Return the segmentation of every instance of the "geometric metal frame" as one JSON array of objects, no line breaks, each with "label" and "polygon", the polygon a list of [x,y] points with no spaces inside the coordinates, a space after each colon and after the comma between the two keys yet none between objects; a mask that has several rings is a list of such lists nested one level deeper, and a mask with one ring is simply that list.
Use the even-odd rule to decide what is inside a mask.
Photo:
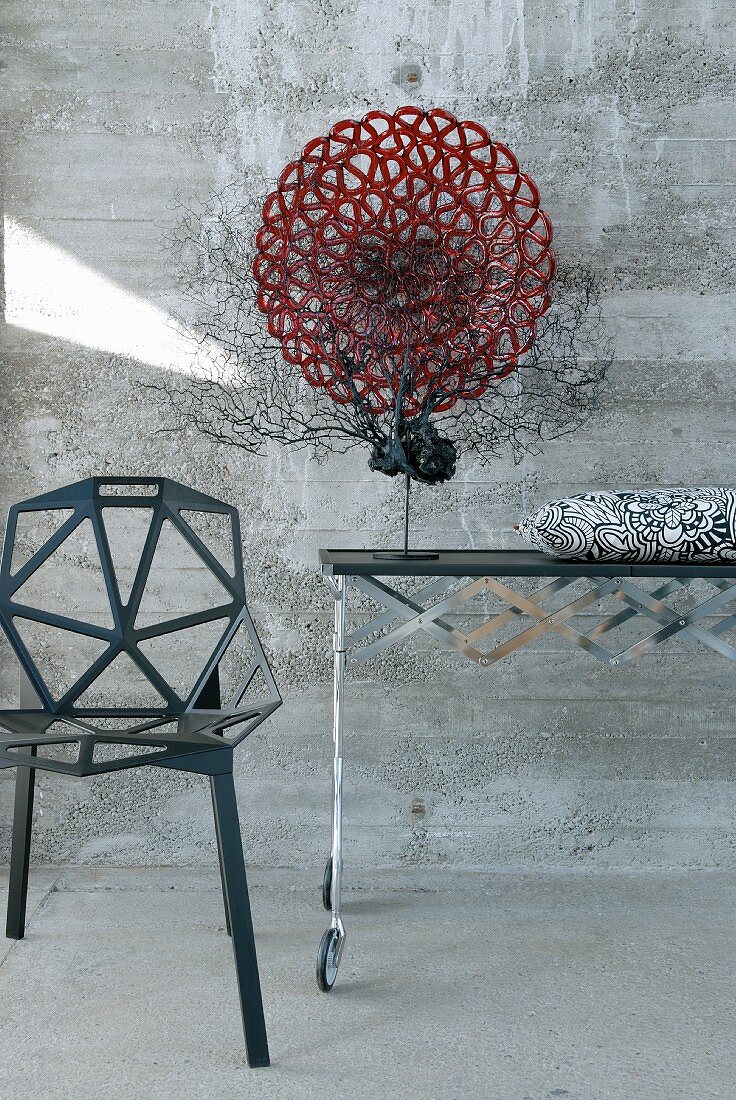
[{"label": "geometric metal frame", "polygon": [[[0,623],[20,664],[21,706],[0,713],[0,768],[17,768],[6,935],[21,940],[25,930],[35,773],[38,768],[81,776],[141,766],[170,768],[209,776],[227,929],[231,937],[248,1062],[250,1066],[267,1066],[270,1062],[233,774],[233,748],[281,705],[281,698],[246,605],[239,521],[235,508],[165,478],[94,477],[15,505],[10,510],[0,566]],[[84,519],[91,521],[113,622],[109,629],[21,603],[14,596]],[[164,521],[170,522],[226,591],[227,599],[217,606],[136,629],[135,622]],[[15,616],[104,641],[107,648],[58,699],[54,698],[14,623]],[[222,619],[227,622],[187,697],[183,699],[140,649],[137,643]],[[80,707],[79,698],[120,653],[126,653],[163,698],[161,707]],[[151,509],[152,517],[127,601],[122,600],[101,510],[115,507]],[[19,513],[70,508],[73,512],[16,573],[11,573]],[[182,516],[184,510],[228,515],[231,524],[234,575],[230,575]],[[218,669],[240,629],[247,633],[253,656],[243,678],[223,707]],[[73,742],[79,746],[76,763],[42,755],[45,747]],[[96,744],[113,744],[132,751],[118,759],[95,761]],[[130,727],[98,729],[94,718],[134,720]],[[263,697],[245,703],[244,697],[257,676]],[[130,487],[119,495],[107,495],[105,487]],[[60,723],[66,728],[59,736],[48,730]],[[243,728],[230,738],[227,731],[238,726]],[[164,732],[175,721],[176,734]],[[136,492],[136,486],[156,492]]]},{"label": "geometric metal frame", "polygon": [[[736,597],[736,563],[722,562],[705,563],[683,562],[609,563],[555,559],[536,551],[436,551],[433,558],[376,559],[372,550],[321,550],[319,556],[323,576],[335,600],[333,712],[333,787],[329,892],[335,938],[330,963],[336,977],[346,938],[341,911],[342,876],[345,668],[356,667],[416,634],[425,633],[444,648],[456,652],[481,668],[488,668],[511,653],[551,632],[613,667],[624,666],[676,635],[691,644],[701,643],[732,662],[736,662],[736,648],[721,636],[736,628],[736,614],[725,612]],[[462,610],[486,591],[504,602],[504,609],[485,616],[472,630],[460,630],[445,618],[450,614]],[[600,640],[638,616],[655,626],[651,633],[618,652]],[[624,606],[584,632],[573,627],[569,620],[611,595]],[[667,597],[687,589],[693,581],[707,582],[716,592],[684,613],[666,604]],[[383,608],[349,630],[347,626],[347,605],[351,589],[363,594]],[[545,601],[580,580],[588,584],[588,590],[562,607],[545,608]],[[384,578],[400,576],[425,579],[420,589],[408,595]],[[544,583],[529,595],[515,590],[508,581],[514,577],[544,579]],[[520,621],[516,635],[486,647],[495,632]],[[634,578],[668,578],[651,593],[634,584]],[[706,627],[705,618],[717,619]]]},{"label": "geometric metal frame", "polygon": [[[0,710],[0,724],[16,736],[0,736],[0,768],[21,764],[14,749],[36,742],[52,725],[63,724],[80,747],[76,763],[41,756],[22,762],[29,766],[84,775],[140,765],[171,764],[172,758],[222,744],[222,734],[232,726],[242,727],[228,743],[236,746],[282,703],[247,607],[238,514],[236,509],[166,478],[91,478],[11,507],[0,567],[0,623],[41,705],[32,709]],[[85,519],[92,523],[113,624],[110,629],[17,602],[14,596]],[[186,541],[230,597],[220,605],[136,629],[135,622],[164,522],[168,521]],[[15,616],[104,641],[108,647],[58,700],[53,697],[15,625]],[[138,643],[218,620],[226,620],[222,633],[187,698],[182,698],[141,650]],[[92,707],[79,705],[79,697],[121,653],[127,654],[165,701],[161,707]],[[114,508],[145,508],[153,514],[127,602],[121,598],[102,511]],[[72,509],[72,514],[13,576],[11,569],[18,514],[49,509]],[[235,576],[231,576],[180,514],[191,510],[227,515],[232,525]],[[240,629],[246,631],[255,656],[242,681],[225,706],[208,705],[223,657]],[[159,752],[137,753],[116,760],[94,761],[94,746],[98,743],[140,746],[165,745]],[[93,717],[141,719],[140,723],[129,728],[102,731],[86,720]],[[266,696],[255,704],[237,705],[259,672],[266,687]],[[132,487],[125,495],[105,495],[106,486]],[[178,724],[175,736],[156,730],[174,721]],[[155,496],[135,493],[135,486],[155,488]],[[68,738],[64,736],[49,738],[49,745]]]}]

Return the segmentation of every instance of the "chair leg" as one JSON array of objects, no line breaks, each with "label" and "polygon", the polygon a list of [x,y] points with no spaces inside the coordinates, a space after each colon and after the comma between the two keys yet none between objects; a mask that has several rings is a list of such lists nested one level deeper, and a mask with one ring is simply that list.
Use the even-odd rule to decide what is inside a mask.
[{"label": "chair leg", "polygon": [[251,1067],[266,1066],[270,1064],[257,960],[234,784],[232,772],[211,776],[212,795],[221,861],[225,904],[229,915],[248,1062]]},{"label": "chair leg", "polygon": [[[18,940],[24,938],[27,899],[35,778],[35,768],[19,766],[16,770],[16,779],[9,884],[9,890],[6,929],[6,937]],[[31,747],[31,755],[36,755],[36,746]]]},{"label": "chair leg", "polygon": [[216,835],[221,882],[224,905],[226,928],[228,936],[232,934],[231,930],[229,909],[227,901],[225,872],[223,861],[222,840],[221,840],[219,823],[215,799],[214,782],[214,777],[210,776],[210,782]]}]

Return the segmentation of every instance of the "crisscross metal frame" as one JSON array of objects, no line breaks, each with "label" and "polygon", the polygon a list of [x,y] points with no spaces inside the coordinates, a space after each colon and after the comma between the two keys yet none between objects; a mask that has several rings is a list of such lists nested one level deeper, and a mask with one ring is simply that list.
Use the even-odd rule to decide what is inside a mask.
[{"label": "crisscross metal frame", "polygon": [[[455,650],[483,669],[551,631],[606,663],[623,666],[679,633],[689,643],[701,642],[730,660],[736,662],[736,648],[719,636],[736,626],[736,615],[729,614],[707,628],[698,624],[704,617],[713,616],[736,598],[736,581],[704,578],[717,589],[716,594],[682,614],[663,602],[668,595],[687,589],[692,580],[671,579],[650,594],[621,576],[591,581],[593,586],[588,592],[554,611],[544,610],[544,600],[585,577],[559,577],[526,596],[492,576],[480,577],[436,602],[427,603],[453,586],[456,578],[438,578],[409,597],[375,577],[353,576],[350,584],[387,609],[346,634],[345,647],[350,665],[362,665],[382,651],[422,631],[447,648]],[[484,592],[492,592],[509,606],[491,617],[466,634],[446,621],[445,616],[462,608]],[[598,642],[599,638],[637,616],[659,623],[659,628],[624,650],[615,651]],[[611,594],[626,605],[625,609],[609,616],[586,633],[572,627],[568,620],[592,607]],[[510,623],[525,616],[534,623],[492,649],[480,649],[479,643]]]},{"label": "crisscross metal frame", "polygon": [[[346,667],[358,666],[422,633],[484,669],[545,635],[553,634],[612,666],[624,666],[677,635],[690,644],[702,644],[734,663],[736,649],[723,635],[736,628],[736,614],[727,609],[736,598],[736,564],[651,562],[634,564],[558,561],[533,551],[437,551],[427,558],[377,555],[371,550],[320,550],[321,570],[335,600],[333,726],[333,801],[331,851],[325,874],[323,895],[333,920],[322,941],[329,944],[330,981],[320,976],[324,949],[318,954],[318,983],[326,990],[334,983],[347,938],[341,911],[345,679]],[[611,647],[611,632],[639,617],[652,629],[643,637],[620,651]],[[667,604],[668,597],[687,591],[694,581],[704,582],[716,592],[683,612]],[[603,599],[619,600],[622,607],[583,631],[574,616],[591,612]],[[364,621],[347,625],[348,598],[353,590],[369,598],[381,610],[367,615],[363,606],[353,609]],[[550,606],[551,599],[580,581],[588,588],[562,606]],[[483,620],[471,629],[461,630],[448,619],[458,611],[477,615]],[[409,596],[386,577],[421,578],[420,588]],[[542,580],[540,586],[527,595],[513,587],[515,578]],[[493,595],[506,606],[490,614],[478,597]],[[644,591],[634,580],[654,577],[662,582],[651,592]],[[519,631],[501,641],[498,632],[518,624]]]}]

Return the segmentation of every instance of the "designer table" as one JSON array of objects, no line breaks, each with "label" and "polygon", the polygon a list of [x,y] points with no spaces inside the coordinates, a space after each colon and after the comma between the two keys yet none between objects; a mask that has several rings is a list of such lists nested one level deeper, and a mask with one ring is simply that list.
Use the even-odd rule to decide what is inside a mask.
[{"label": "designer table", "polygon": [[[736,661],[736,648],[722,636],[736,627],[736,614],[726,614],[727,605],[736,598],[736,562],[703,563],[654,561],[633,563],[556,559],[532,550],[464,550],[395,552],[323,549],[318,552],[322,574],[334,598],[334,628],[333,729],[334,749],[331,853],[323,881],[323,904],[332,914],[331,926],[323,935],[317,959],[317,982],[324,992],[334,986],[345,943],[345,927],[341,916],[343,756],[346,666],[357,667],[384,650],[423,630],[440,644],[484,668],[552,631],[607,664],[622,667],[676,634],[689,643],[702,643],[731,661]],[[606,647],[599,639],[638,615],[654,625],[654,630],[619,652]],[[354,590],[373,601],[383,610],[348,631],[346,618],[349,595]],[[671,608],[664,599],[684,591],[695,580],[715,588],[715,593],[684,610]],[[573,617],[592,608],[607,596],[623,605],[584,631],[570,625]],[[571,584],[584,591],[570,602],[545,610],[544,603]],[[471,631],[448,622],[448,616],[459,611],[482,619]],[[483,644],[495,632],[514,625],[517,619],[522,629],[487,649]],[[527,594],[515,590],[508,582],[518,577],[543,582]],[[645,578],[659,578],[664,581],[650,593],[633,582]],[[418,590],[406,595],[406,577],[419,583]],[[488,609],[491,595],[497,607]]]}]

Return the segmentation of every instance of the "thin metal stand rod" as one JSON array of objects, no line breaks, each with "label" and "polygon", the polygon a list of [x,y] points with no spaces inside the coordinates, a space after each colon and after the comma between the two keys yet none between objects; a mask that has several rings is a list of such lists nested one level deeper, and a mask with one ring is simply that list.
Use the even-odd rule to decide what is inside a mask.
[{"label": "thin metal stand rod", "polygon": [[405,475],[404,504],[404,528],[403,549],[395,551],[375,551],[372,555],[374,559],[383,560],[408,560],[413,558],[418,559],[436,560],[439,556],[438,552],[426,551],[409,551],[410,486],[411,482],[409,475]]},{"label": "thin metal stand rod", "polygon": [[225,902],[229,915],[248,1062],[251,1067],[262,1067],[270,1064],[257,959],[235,791],[232,772],[212,776],[213,802],[222,858],[222,871],[225,890]]},{"label": "thin metal stand rod", "polygon": [[344,935],[341,919],[342,841],[342,792],[343,770],[344,694],[346,605],[348,588],[347,576],[336,578],[335,616],[333,642],[334,652],[333,704],[333,804],[331,850],[332,870],[331,892],[332,914],[332,926]]},{"label": "thin metal stand rod", "polygon": [[405,497],[404,520],[404,555],[408,557],[409,531],[410,490],[410,484],[411,480],[409,475],[405,475]]}]

